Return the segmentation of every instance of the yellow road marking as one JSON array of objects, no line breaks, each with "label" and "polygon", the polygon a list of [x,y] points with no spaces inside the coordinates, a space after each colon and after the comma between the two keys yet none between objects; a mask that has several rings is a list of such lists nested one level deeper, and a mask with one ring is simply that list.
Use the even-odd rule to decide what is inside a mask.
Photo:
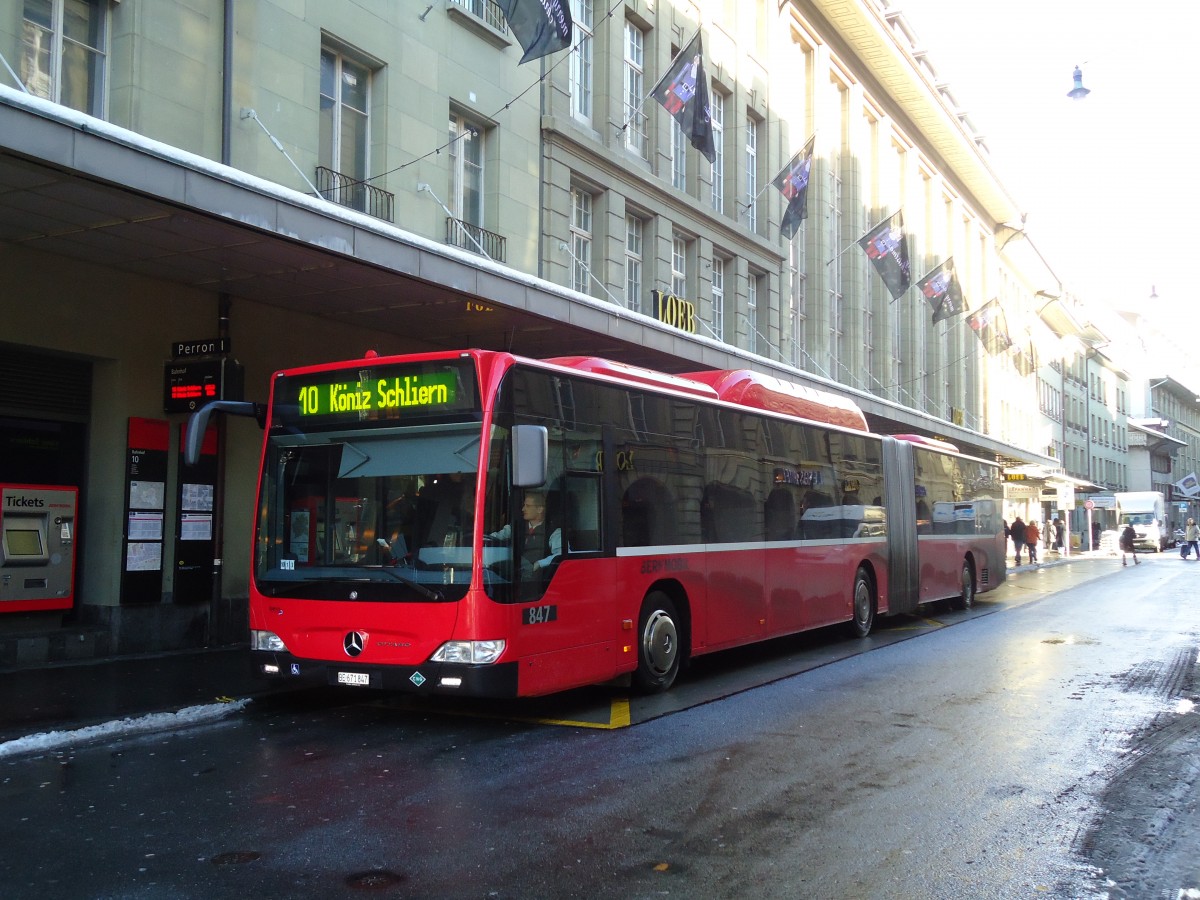
[{"label": "yellow road marking", "polygon": [[608,723],[577,720],[544,718],[534,718],[526,720],[542,724],[561,726],[612,730],[631,726],[631,721],[628,699],[615,699],[610,706],[610,715]]},{"label": "yellow road marking", "polygon": [[[511,709],[494,712],[477,709],[456,709],[432,706],[420,706],[425,712],[436,712],[447,715],[490,720],[500,719],[504,720],[554,726],[614,730],[631,726],[630,701],[626,698],[618,698],[611,701],[608,721],[597,720],[593,721],[514,714]],[[411,709],[415,704],[393,703],[379,699],[366,705],[388,709]]]}]

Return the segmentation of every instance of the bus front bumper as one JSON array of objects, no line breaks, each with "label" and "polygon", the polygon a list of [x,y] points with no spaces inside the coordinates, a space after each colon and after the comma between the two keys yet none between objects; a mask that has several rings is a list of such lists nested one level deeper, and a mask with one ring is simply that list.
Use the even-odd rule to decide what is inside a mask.
[{"label": "bus front bumper", "polygon": [[251,656],[255,671],[263,677],[293,681],[299,686],[335,685],[430,695],[508,698],[517,696],[518,667],[516,663],[500,663],[488,665],[470,665],[428,662],[415,666],[380,666],[301,659],[286,653],[266,651],[252,651]]}]

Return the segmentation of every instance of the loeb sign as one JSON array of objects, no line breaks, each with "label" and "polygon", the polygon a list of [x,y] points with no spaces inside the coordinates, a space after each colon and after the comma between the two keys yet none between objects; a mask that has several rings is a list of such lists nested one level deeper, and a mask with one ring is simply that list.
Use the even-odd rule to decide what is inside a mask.
[{"label": "loeb sign", "polygon": [[655,289],[652,293],[654,304],[654,315],[659,321],[690,333],[696,333],[696,319],[695,304],[671,294]]}]

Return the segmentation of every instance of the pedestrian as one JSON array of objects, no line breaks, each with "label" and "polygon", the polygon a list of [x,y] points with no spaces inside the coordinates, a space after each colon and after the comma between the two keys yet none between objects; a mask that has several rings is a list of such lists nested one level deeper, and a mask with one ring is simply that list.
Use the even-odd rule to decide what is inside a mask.
[{"label": "pedestrian", "polygon": [[1031,520],[1025,527],[1025,540],[1030,564],[1037,564],[1037,553],[1041,537],[1040,530],[1036,521]]},{"label": "pedestrian", "polygon": [[1018,567],[1021,563],[1021,553],[1025,540],[1026,525],[1018,514],[1013,520],[1009,527],[1010,536],[1015,549],[1015,563]]},{"label": "pedestrian", "polygon": [[1132,554],[1135,565],[1141,564],[1137,556],[1134,542],[1135,540],[1135,532],[1132,524],[1127,524],[1120,535],[1119,542],[1122,553],[1122,566],[1126,566],[1126,554]]},{"label": "pedestrian", "polygon": [[1195,558],[1200,559],[1200,527],[1195,522],[1194,518],[1188,518],[1185,530],[1185,543],[1189,545],[1191,554]]},{"label": "pedestrian", "polygon": [[1054,548],[1061,553],[1064,547],[1065,527],[1064,523],[1060,518],[1056,517],[1053,521]]}]

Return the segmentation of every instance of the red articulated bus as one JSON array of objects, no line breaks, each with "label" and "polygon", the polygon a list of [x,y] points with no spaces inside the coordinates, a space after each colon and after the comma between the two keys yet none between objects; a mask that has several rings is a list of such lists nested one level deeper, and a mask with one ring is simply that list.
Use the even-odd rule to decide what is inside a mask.
[{"label": "red articulated bus", "polygon": [[[1006,578],[999,466],[960,454],[949,444],[918,437],[871,435],[860,409],[845,399],[746,370],[669,375],[587,356],[533,361],[502,352],[472,350],[362,359],[277,372],[266,414],[249,599],[251,642],[259,670],[269,675],[422,693],[501,697],[541,695],[628,676],[641,691],[667,690],[690,657],[840,622],[854,635],[867,636],[877,615],[914,612],[921,604],[951,598],[962,608]],[[254,404],[221,401],[199,410],[189,425],[188,451],[197,446],[211,412],[262,413]]]}]

